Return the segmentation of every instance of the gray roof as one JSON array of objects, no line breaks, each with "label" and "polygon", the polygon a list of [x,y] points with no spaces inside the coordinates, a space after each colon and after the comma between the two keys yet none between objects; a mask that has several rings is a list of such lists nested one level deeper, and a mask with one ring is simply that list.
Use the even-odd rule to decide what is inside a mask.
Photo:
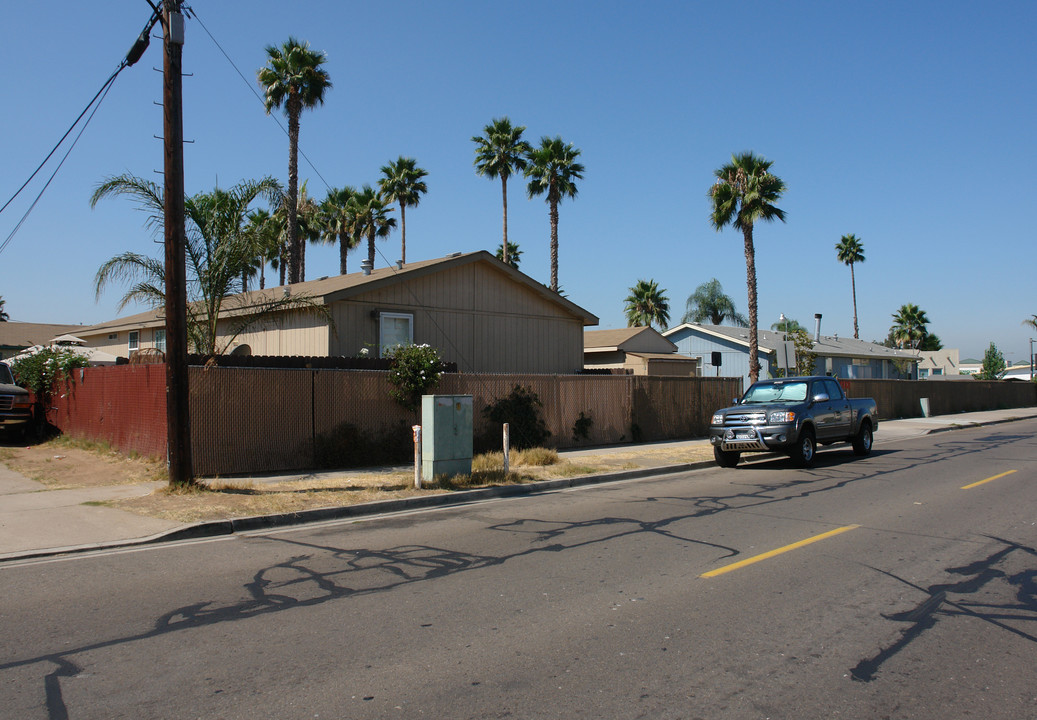
[{"label": "gray roof", "polygon": [[[821,336],[819,342],[813,342],[812,352],[822,357],[846,357],[862,359],[877,359],[918,361],[918,356],[914,351],[889,348],[879,344],[861,340],[831,336]],[[750,331],[746,328],[694,323],[686,323],[670,329],[662,334],[668,338],[679,330],[685,328],[721,339],[730,340],[748,347]],[[784,338],[784,333],[767,330],[758,330],[758,342],[760,350],[764,352],[773,351]]]}]

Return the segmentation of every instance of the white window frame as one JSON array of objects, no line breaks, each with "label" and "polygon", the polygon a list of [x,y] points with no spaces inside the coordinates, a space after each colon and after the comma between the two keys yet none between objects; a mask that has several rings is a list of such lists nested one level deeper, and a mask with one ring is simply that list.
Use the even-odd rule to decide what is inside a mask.
[{"label": "white window frame", "polygon": [[381,312],[379,315],[379,357],[386,357],[386,351],[402,343],[394,341],[392,345],[386,345],[387,340],[386,335],[386,320],[396,320],[405,319],[408,323],[408,328],[406,344],[413,344],[413,339],[414,321],[413,314],[407,313]]},{"label": "white window frame", "polygon": [[164,353],[166,352],[166,333],[165,329],[154,329],[153,339],[154,347]]},{"label": "white window frame", "polygon": [[128,354],[140,349],[140,331],[128,331]]}]

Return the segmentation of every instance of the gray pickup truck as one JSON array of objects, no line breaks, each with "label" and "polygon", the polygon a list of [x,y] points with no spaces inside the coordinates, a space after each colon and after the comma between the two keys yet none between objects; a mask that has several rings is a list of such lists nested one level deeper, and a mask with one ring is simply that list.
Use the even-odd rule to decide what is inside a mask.
[{"label": "gray pickup truck", "polygon": [[33,419],[31,397],[27,390],[16,385],[10,368],[5,362],[0,362],[0,428],[7,434],[13,433],[22,434],[29,428]]},{"label": "gray pickup truck", "polygon": [[876,402],[872,399],[848,399],[837,381],[829,377],[792,377],[760,381],[753,384],[735,406],[720,410],[713,414],[710,426],[710,438],[717,464],[723,467],[736,467],[742,452],[769,451],[787,453],[799,467],[810,467],[814,462],[817,445],[828,445],[838,442],[851,442],[856,455],[863,456],[870,453],[878,420]]}]

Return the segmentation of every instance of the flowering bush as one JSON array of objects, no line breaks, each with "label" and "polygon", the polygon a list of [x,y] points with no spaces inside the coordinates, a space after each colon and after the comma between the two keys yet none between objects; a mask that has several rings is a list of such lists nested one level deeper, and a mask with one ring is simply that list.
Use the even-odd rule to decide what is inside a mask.
[{"label": "flowering bush", "polygon": [[400,345],[389,351],[387,356],[390,360],[389,381],[394,387],[389,393],[398,403],[409,410],[416,410],[420,403],[421,396],[438,385],[442,375],[444,366],[437,350],[426,344],[420,345]]},{"label": "flowering bush", "polygon": [[33,354],[18,358],[11,362],[11,368],[18,384],[33,391],[39,399],[48,397],[53,384],[70,376],[73,369],[89,366],[88,359],[71,348],[47,347]]}]

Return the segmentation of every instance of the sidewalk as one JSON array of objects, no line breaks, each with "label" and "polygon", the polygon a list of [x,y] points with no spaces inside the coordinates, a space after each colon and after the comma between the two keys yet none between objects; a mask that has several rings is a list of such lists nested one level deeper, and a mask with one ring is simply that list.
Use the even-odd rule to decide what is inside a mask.
[{"label": "sidewalk", "polygon": [[[49,490],[0,464],[0,562],[179,539],[227,534],[242,530],[386,512],[408,508],[457,503],[483,498],[670,473],[713,465],[712,461],[680,465],[667,464],[667,456],[674,450],[697,447],[708,451],[707,439],[560,451],[558,455],[570,460],[584,456],[626,456],[637,469],[615,473],[476,490],[292,514],[231,521],[188,524],[146,517],[96,504],[107,500],[151,494],[162,482],[71,490]],[[1037,417],[1037,408],[1012,409],[881,422],[874,438],[877,445],[953,429],[994,424]]]}]

